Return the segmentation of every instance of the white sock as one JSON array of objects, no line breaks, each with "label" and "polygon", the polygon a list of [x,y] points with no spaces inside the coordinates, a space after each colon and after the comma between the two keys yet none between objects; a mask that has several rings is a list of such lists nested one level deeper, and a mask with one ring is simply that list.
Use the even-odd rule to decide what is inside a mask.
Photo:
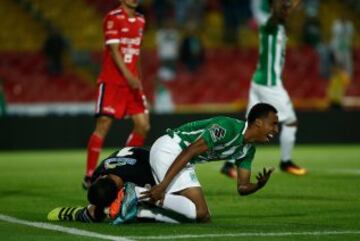
[{"label": "white sock", "polygon": [[146,218],[153,219],[157,221],[169,223],[179,223],[179,222],[162,214],[158,213],[155,212],[150,209],[148,209],[140,207],[138,211],[137,216],[139,218]]},{"label": "white sock", "polygon": [[282,129],[280,135],[280,139],[281,157],[281,161],[285,162],[291,160],[292,158],[292,153],[294,146],[296,138],[295,135],[296,135],[297,127],[295,126],[287,126],[283,124],[282,127]]},{"label": "white sock", "polygon": [[[166,193],[165,196],[162,207],[159,204],[159,202],[155,203],[155,205],[175,212],[181,214],[190,219],[195,220],[197,215],[196,211],[196,207],[194,203],[189,199],[183,196]],[[136,196],[139,198],[141,195],[142,197],[141,193],[148,190],[148,189],[142,187],[136,186],[135,188]],[[147,200],[142,200],[145,201],[149,201]]]},{"label": "white sock", "polygon": [[194,203],[189,199],[183,196],[179,195],[169,194],[165,194],[165,196],[162,207],[166,209],[168,209],[181,214],[190,219],[195,220],[197,216],[196,207]]}]

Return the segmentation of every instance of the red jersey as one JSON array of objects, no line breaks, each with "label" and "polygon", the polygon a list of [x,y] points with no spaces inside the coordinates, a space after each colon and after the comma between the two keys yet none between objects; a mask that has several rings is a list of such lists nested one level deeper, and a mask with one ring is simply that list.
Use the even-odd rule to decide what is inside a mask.
[{"label": "red jersey", "polygon": [[121,6],[119,8],[112,11],[107,14],[104,20],[103,24],[104,38],[105,36],[104,58],[101,72],[98,79],[98,83],[109,83],[124,86],[128,86],[128,82],[121,71],[116,65],[110,53],[109,44],[115,43],[119,43],[119,51],[127,67],[131,73],[138,77],[139,75],[137,65],[140,54],[140,48],[143,37],[143,32],[145,24],[145,18],[140,14],[136,13],[136,17],[130,17]]}]

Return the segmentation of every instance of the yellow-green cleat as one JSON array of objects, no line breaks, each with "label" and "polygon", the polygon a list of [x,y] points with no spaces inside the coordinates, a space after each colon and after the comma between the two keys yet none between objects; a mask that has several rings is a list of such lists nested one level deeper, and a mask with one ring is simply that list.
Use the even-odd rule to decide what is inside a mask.
[{"label": "yellow-green cleat", "polygon": [[59,207],[54,209],[48,213],[47,218],[50,221],[76,221],[76,217],[77,213],[83,209],[85,207]]}]

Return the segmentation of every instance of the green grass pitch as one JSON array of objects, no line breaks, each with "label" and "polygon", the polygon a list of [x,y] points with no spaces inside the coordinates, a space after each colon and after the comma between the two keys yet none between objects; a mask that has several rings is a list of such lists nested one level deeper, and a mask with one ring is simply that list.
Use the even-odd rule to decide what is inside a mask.
[{"label": "green grass pitch", "polygon": [[[212,215],[212,224],[188,224],[176,225],[157,223],[148,223],[117,226],[106,224],[90,224],[57,222],[53,224],[119,237],[124,237],[130,240],[253,240],[321,240],[338,241],[360,240],[360,145],[334,145],[330,146],[298,146],[294,154],[296,161],[309,169],[308,175],[301,177],[292,176],[276,170],[266,187],[257,193],[243,198],[237,194],[235,182],[219,174],[221,161],[197,166],[198,176],[205,192]],[[32,222],[40,222],[47,223],[46,218],[48,211],[58,206],[86,205],[86,194],[80,187],[85,165],[85,150],[65,150],[63,151],[38,151],[0,152],[0,214]],[[95,237],[86,237],[37,228],[2,220],[0,224],[0,240],[95,240]],[[259,146],[253,168],[254,175],[263,167],[277,167],[279,151],[275,146]],[[109,154],[113,149],[107,149],[102,156]]]}]

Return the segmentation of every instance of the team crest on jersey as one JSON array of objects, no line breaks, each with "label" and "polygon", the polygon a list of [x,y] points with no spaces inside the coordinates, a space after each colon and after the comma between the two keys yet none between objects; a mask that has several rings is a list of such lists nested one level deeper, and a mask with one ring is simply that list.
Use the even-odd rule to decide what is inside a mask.
[{"label": "team crest on jersey", "polygon": [[225,135],[226,134],[226,130],[222,127],[216,124],[212,125],[214,126],[211,126],[209,130],[212,140],[215,142],[222,139]]},{"label": "team crest on jersey", "polygon": [[112,29],[114,26],[114,22],[112,21],[108,21],[107,24],[107,29]]}]

